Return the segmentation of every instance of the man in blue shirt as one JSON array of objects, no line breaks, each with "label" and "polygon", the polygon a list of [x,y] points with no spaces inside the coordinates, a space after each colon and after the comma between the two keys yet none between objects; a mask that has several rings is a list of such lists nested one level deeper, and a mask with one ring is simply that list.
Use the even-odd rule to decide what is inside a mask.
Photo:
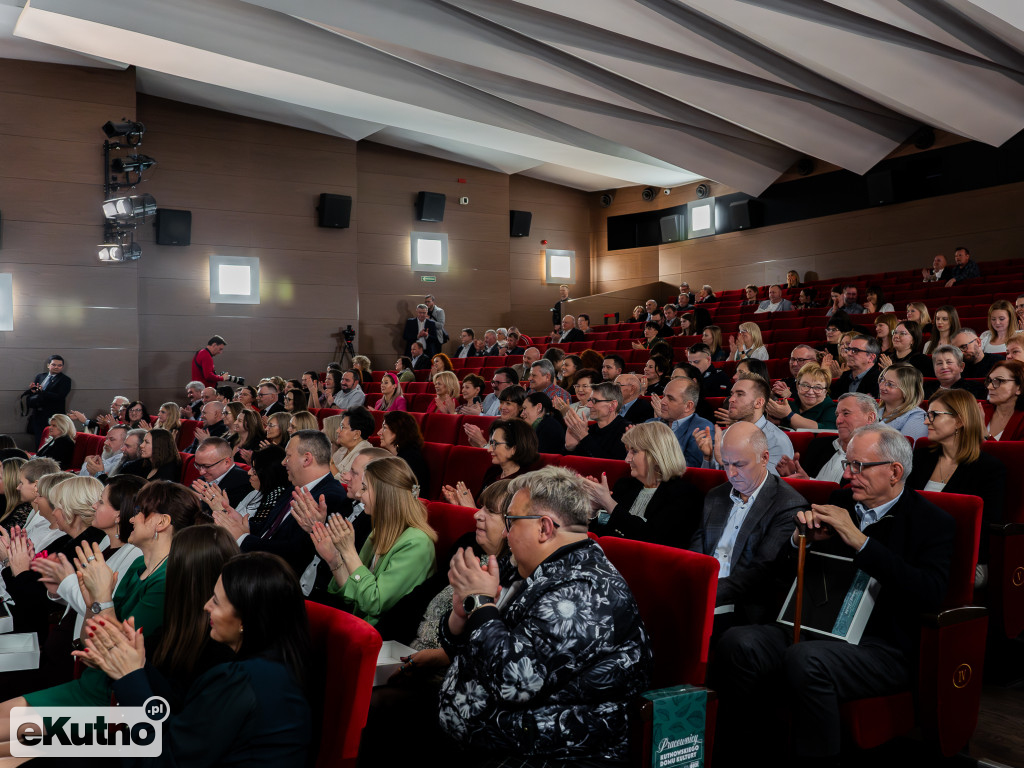
[{"label": "man in blue shirt", "polygon": [[666,386],[662,397],[651,396],[656,416],[648,421],[662,421],[670,427],[678,440],[688,467],[699,467],[704,458],[693,434],[696,429],[710,428],[713,435],[713,424],[696,414],[695,410],[700,392],[700,384],[693,379],[672,379]]}]

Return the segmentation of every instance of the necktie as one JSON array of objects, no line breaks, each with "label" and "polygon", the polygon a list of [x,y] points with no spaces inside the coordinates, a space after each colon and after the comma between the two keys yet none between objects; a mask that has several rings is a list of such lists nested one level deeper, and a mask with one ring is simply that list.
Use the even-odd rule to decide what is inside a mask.
[{"label": "necktie", "polygon": [[272,523],[263,533],[259,538],[269,538],[273,536],[276,531],[284,521],[291,510],[292,505],[290,501],[289,501]]}]

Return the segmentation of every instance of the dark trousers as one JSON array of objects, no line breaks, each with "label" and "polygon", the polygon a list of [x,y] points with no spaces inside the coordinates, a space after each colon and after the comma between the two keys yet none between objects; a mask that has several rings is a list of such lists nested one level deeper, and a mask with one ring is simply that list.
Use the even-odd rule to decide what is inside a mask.
[{"label": "dark trousers", "polygon": [[[840,751],[840,701],[883,695],[905,689],[910,681],[909,663],[901,652],[870,638],[863,638],[859,646],[836,640],[807,638],[806,632],[794,646],[790,629],[772,625],[735,627],[726,632],[717,646],[712,684],[720,691],[722,699],[722,720],[728,742],[739,737],[750,748],[763,749],[765,743],[779,743],[779,725],[771,721],[769,713],[778,712],[781,704],[788,704],[792,721],[792,737],[798,758],[820,758],[838,755]],[[755,723],[774,730],[774,734],[764,734],[769,742],[750,737],[750,726]]]}]

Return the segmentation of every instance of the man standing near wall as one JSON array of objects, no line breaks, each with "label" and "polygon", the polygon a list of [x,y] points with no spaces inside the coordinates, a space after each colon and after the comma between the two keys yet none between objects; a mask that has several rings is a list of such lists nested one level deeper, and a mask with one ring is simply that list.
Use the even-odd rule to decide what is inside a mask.
[{"label": "man standing near wall", "polygon": [[226,341],[220,335],[215,335],[208,341],[206,346],[195,353],[192,359],[192,367],[191,379],[202,382],[207,387],[215,387],[222,381],[227,380],[227,374],[216,374],[212,358],[222,353],[226,345]]},{"label": "man standing near wall", "polygon": [[436,351],[440,352],[443,344],[450,340],[445,328],[446,319],[445,310],[436,305],[434,296],[429,294],[425,296],[424,303],[428,311],[428,318],[434,321],[436,328]]},{"label": "man standing near wall", "polygon": [[47,371],[36,375],[28,390],[27,404],[29,409],[29,427],[36,439],[33,449],[41,442],[42,433],[53,414],[66,412],[66,400],[71,388],[72,380],[62,372],[64,365],[64,358],[56,353],[48,358]]}]

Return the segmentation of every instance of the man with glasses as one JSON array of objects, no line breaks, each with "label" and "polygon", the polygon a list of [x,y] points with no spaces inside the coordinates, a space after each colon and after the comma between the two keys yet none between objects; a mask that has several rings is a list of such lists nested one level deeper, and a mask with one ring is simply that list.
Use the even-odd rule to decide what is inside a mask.
[{"label": "man with glasses", "polygon": [[976,331],[970,328],[963,328],[952,338],[952,345],[958,348],[963,355],[964,367],[962,377],[969,379],[984,379],[999,359],[997,355],[985,353],[980,339]]},{"label": "man with glasses", "polygon": [[808,445],[803,454],[795,454],[791,457],[785,456],[779,461],[778,468],[780,476],[843,483],[843,464],[850,439],[854,431],[865,425],[876,423],[878,418],[877,403],[866,393],[844,393],[838,398],[836,410],[837,437],[825,436],[815,437]]},{"label": "man with glasses", "polygon": [[[877,581],[879,589],[869,622],[858,644],[815,638],[809,633],[793,646],[791,629],[778,624],[735,628],[726,633],[717,647],[713,674],[722,699],[721,720],[743,734],[741,746],[763,751],[763,744],[779,742],[778,724],[766,715],[782,697],[790,702],[794,742],[799,764],[837,765],[840,748],[840,701],[878,696],[909,687],[920,635],[920,615],[940,609],[948,582],[955,524],[952,517],[904,484],[912,469],[912,450],[903,435],[885,425],[874,424],[856,430],[849,444],[843,475],[850,485],[833,493],[829,505],[815,505],[797,515],[798,527],[775,563],[781,569],[796,574],[797,536],[805,526],[812,551],[852,559],[853,565]],[[782,680],[789,691],[779,692],[778,680]]]},{"label": "man with glasses", "polygon": [[881,370],[877,362],[881,350],[879,341],[875,338],[865,335],[855,334],[841,351],[845,354],[849,366],[848,370],[832,383],[831,393],[832,399],[838,399],[839,395],[848,392],[863,392],[877,399],[879,393],[878,380]]},{"label": "man with glasses", "polygon": [[279,391],[277,385],[271,382],[263,382],[259,387],[257,397],[258,406],[261,414],[265,420],[275,413],[284,412],[284,407],[279,401]]},{"label": "man with glasses", "polygon": [[442,729],[467,752],[455,762],[481,764],[512,757],[529,764],[624,764],[631,752],[631,714],[634,697],[648,687],[652,670],[651,644],[630,589],[596,542],[587,536],[591,504],[583,478],[564,468],[549,467],[514,478],[508,488],[512,500],[505,519],[508,544],[522,579],[499,596],[497,560],[492,556],[485,569],[472,551],[459,549],[452,561],[448,577],[453,588],[453,610],[439,624],[441,645],[452,662],[441,685],[439,721]]},{"label": "man with glasses", "polygon": [[252,490],[248,473],[233,463],[233,451],[230,445],[224,438],[212,437],[201,442],[195,454],[195,464],[200,476],[193,482],[192,487],[203,500],[204,510],[209,513],[210,509],[208,505],[210,493],[216,493],[218,489],[226,493],[231,507],[235,509]]},{"label": "man with glasses", "polygon": [[507,387],[518,384],[519,380],[515,370],[509,366],[498,369],[493,375],[490,383],[493,391],[485,397],[482,403],[472,404],[463,406],[462,411],[463,415],[470,415],[499,416],[499,396]]},{"label": "man with glasses", "polygon": [[716,601],[714,636],[716,640],[729,627],[772,620],[774,601],[770,567],[789,538],[795,513],[807,507],[807,501],[789,485],[768,471],[769,450],[764,434],[753,424],[738,422],[725,432],[721,449],[722,464],[728,481],[710,490],[705,499],[701,525],[690,542],[689,549],[716,558],[720,564]]},{"label": "man with glasses", "polygon": [[775,382],[772,387],[772,392],[780,396],[786,391],[790,392],[792,397],[797,392],[797,379],[799,372],[806,364],[819,362],[817,352],[811,345],[799,344],[790,352],[789,363],[790,377],[784,378]]},{"label": "man with glasses", "polygon": [[629,423],[619,415],[623,400],[622,392],[617,384],[605,381],[593,385],[589,403],[590,411],[589,416],[595,423],[590,425],[576,413],[570,409],[564,412],[566,427],[565,447],[568,453],[595,458],[603,458],[624,460],[626,456],[626,448],[622,441],[622,437]]}]

